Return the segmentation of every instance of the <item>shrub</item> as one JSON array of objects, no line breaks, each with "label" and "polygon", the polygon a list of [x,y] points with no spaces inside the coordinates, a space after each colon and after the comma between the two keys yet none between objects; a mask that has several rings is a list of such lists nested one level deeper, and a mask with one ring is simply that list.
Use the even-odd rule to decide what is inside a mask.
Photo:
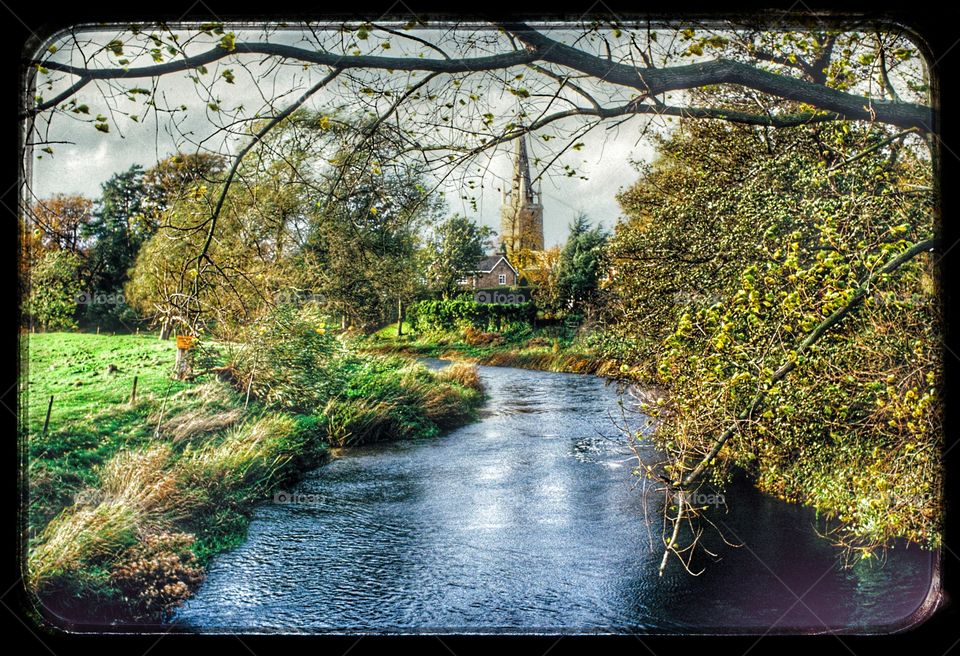
[{"label": "shrub", "polygon": [[421,301],[413,305],[408,315],[409,319],[418,330],[427,332],[448,331],[470,326],[477,329],[501,331],[517,324],[532,324],[536,317],[536,308],[532,302],[513,304],[480,303],[472,300],[460,299],[436,300]]},{"label": "shrub", "polygon": [[276,407],[307,414],[324,405],[346,383],[338,360],[345,355],[342,346],[326,328],[322,316],[312,307],[298,308],[283,306],[248,327],[239,338],[244,346],[233,353],[232,367],[239,383],[244,389],[249,385],[252,396]]},{"label": "shrub", "polygon": [[497,345],[505,341],[500,334],[492,332],[486,332],[477,329],[472,326],[467,326],[464,330],[464,339],[469,346],[484,346]]},{"label": "shrub", "polygon": [[31,274],[31,288],[27,305],[30,316],[46,330],[71,329],[77,326],[75,318],[81,290],[78,275],[81,259],[71,251],[54,251],[46,254],[34,268]]},{"label": "shrub", "polygon": [[194,535],[183,533],[161,533],[148,536],[141,542],[126,551],[111,572],[110,581],[134,617],[155,617],[165,615],[187,598],[203,579],[203,572],[191,550],[194,540]]}]

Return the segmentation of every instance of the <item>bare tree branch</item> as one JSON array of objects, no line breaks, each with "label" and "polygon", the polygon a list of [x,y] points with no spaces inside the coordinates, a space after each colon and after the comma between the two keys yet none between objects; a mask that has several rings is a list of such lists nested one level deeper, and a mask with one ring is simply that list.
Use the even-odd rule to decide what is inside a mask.
[{"label": "bare tree branch", "polygon": [[41,65],[48,69],[78,76],[89,81],[154,77],[197,68],[227,57],[254,54],[334,67],[340,70],[355,69],[408,71],[425,71],[449,74],[499,70],[541,62],[552,64],[583,73],[605,83],[636,89],[646,96],[654,96],[673,91],[690,90],[721,84],[737,85],[811,106],[826,112],[827,120],[856,120],[877,121],[905,128],[931,129],[934,109],[915,103],[887,102],[830,88],[822,84],[763,70],[749,64],[723,59],[659,68],[640,68],[595,55],[557,41],[523,23],[499,23],[500,28],[527,47],[518,50],[486,56],[444,59],[417,57],[389,57],[369,55],[348,56],[296,46],[264,42],[238,43],[231,50],[218,45],[205,52],[160,64],[126,69],[80,67],[58,61],[30,61],[30,65]]}]

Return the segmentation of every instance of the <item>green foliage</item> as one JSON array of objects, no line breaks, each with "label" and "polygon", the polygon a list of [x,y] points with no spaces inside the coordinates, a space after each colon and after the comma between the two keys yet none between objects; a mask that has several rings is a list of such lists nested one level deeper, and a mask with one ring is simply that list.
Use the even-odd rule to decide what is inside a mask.
[{"label": "green foliage", "polygon": [[[783,157],[777,143],[769,154],[753,151],[749,129],[725,130],[731,146],[714,152],[745,155],[719,169],[697,160],[661,162],[646,181],[620,198],[635,210],[634,219],[615,238],[615,265],[641,276],[636,286],[621,279],[616,285],[621,308],[652,313],[659,322],[639,321],[618,327],[618,334],[642,339],[658,365],[651,375],[671,392],[669,402],[647,408],[657,419],[656,444],[670,456],[662,472],[669,480],[680,481],[707,456],[717,437],[734,425],[736,430],[706,472],[713,484],[721,484],[736,466],[753,476],[761,490],[818,508],[832,540],[852,553],[868,554],[899,536],[934,547],[939,541],[941,501],[939,386],[939,314],[932,283],[936,276],[931,259],[923,255],[875,281],[861,307],[808,348],[800,345],[830,315],[849,304],[865,280],[896,255],[934,233],[931,194],[915,190],[930,187],[929,163],[901,144],[870,151],[886,134],[839,125],[795,132]],[[654,206],[653,183],[659,188],[689,191]],[[725,192],[725,176],[742,177],[735,194]],[[778,383],[774,373],[789,362],[797,367]],[[735,420],[746,415],[761,393],[765,398],[747,422]],[[826,142],[836,145],[825,155],[818,144]],[[675,138],[683,153],[684,136]],[[687,204],[693,197],[701,211]]]},{"label": "green foliage", "polygon": [[45,254],[31,273],[31,290],[28,299],[28,310],[32,320],[47,330],[71,329],[76,327],[75,315],[81,290],[78,274],[80,266],[80,258],[72,251],[53,251]]},{"label": "green foliage", "polygon": [[240,335],[241,349],[232,353],[232,364],[237,368],[239,381],[245,386],[249,384],[252,395],[270,405],[287,410],[308,414],[321,407],[346,384],[345,373],[340,363],[346,354],[338,341],[327,327],[323,316],[315,307],[297,308],[290,306],[281,306],[268,315],[244,328]]},{"label": "green foliage", "polygon": [[[139,164],[116,174],[103,184],[101,196],[97,203],[94,219],[85,226],[84,235],[91,242],[86,254],[84,277],[91,298],[107,298],[110,302],[91,302],[84,309],[83,324],[110,329],[131,328],[140,321],[139,310],[152,315],[157,299],[151,297],[149,303],[142,300],[143,281],[133,287],[134,301],[128,302],[124,291],[131,277],[130,272],[143,248],[165,221],[165,212],[174,204],[183,200],[197,181],[218,174],[223,168],[223,158],[213,154],[178,154],[162,160],[145,172]],[[158,250],[152,247],[151,254]]]},{"label": "green foliage", "polygon": [[147,194],[147,189],[143,179],[143,168],[137,164],[126,171],[114,175],[102,185],[102,193],[98,201],[94,219],[87,228],[86,235],[94,240],[88,256],[89,282],[91,289],[106,292],[112,292],[122,288],[126,278],[127,271],[133,263],[139,249],[152,232],[152,226],[146,221],[144,204]]},{"label": "green foliage", "polygon": [[306,286],[324,297],[330,310],[341,314],[347,323],[368,332],[388,320],[397,318],[398,304],[416,296],[422,285],[419,263],[416,257],[420,232],[424,226],[438,217],[443,205],[443,199],[426,191],[429,185],[421,162],[409,159],[397,151],[394,129],[383,125],[374,135],[329,127],[329,118],[305,114],[295,127],[328,140],[326,153],[316,148],[309,150],[308,157],[322,173],[314,188],[320,192],[308,212],[309,234],[299,260]]},{"label": "green foliage", "polygon": [[476,269],[477,264],[486,254],[493,233],[488,227],[478,225],[468,218],[455,214],[435,226],[430,237],[424,245],[420,255],[426,275],[428,289],[447,298],[453,297],[460,288],[459,282],[462,278]]},{"label": "green foliage", "polygon": [[585,314],[594,315],[601,302],[600,279],[606,270],[607,264],[606,250],[608,235],[601,225],[591,226],[587,215],[580,213],[570,228],[569,235],[558,260],[555,286],[556,290],[556,307],[559,312],[568,315]]},{"label": "green foliage", "polygon": [[410,308],[409,317],[416,329],[422,331],[446,331],[467,326],[480,329],[500,331],[516,324],[531,324],[536,317],[536,306],[531,302],[512,304],[485,303],[464,299],[430,300],[420,301]]},{"label": "green foliage", "polygon": [[[345,347],[323,324],[322,314],[310,306],[303,308],[281,307],[256,324],[243,337],[248,345],[229,355],[240,389],[249,384],[253,397],[271,407],[315,417],[320,422],[312,429],[324,432],[325,440],[337,446],[411,437],[434,436],[453,419],[465,418],[479,399],[462,389],[439,390],[434,376],[421,366],[411,366],[405,359],[362,356]],[[444,402],[452,396],[457,398],[454,404]]]},{"label": "green foliage", "polygon": [[206,261],[198,268],[196,259],[206,241],[211,213],[222,191],[222,184],[209,184],[204,178],[219,171],[220,160],[188,159],[183,162],[170,161],[148,173],[153,186],[164,191],[161,200],[152,204],[158,227],[139,251],[125,287],[125,294],[134,308],[160,325],[173,325],[179,330],[196,334],[208,326],[192,325],[182,299],[192,294],[197,283],[197,301],[212,317],[208,331],[218,328],[220,335],[229,338],[236,326],[258,315],[262,307],[280,291],[289,291],[293,279],[287,259],[278,257],[278,253],[289,251],[291,223],[304,201],[303,186],[290,183],[291,173],[278,166],[242,171],[247,184],[231,186],[217,220],[217,238],[211,241],[208,256],[215,266]]},{"label": "green foliage", "polygon": [[672,331],[681,313],[712,305],[731,292],[743,268],[764,258],[763,245],[756,238],[771,226],[790,225],[795,215],[794,208],[807,191],[797,179],[804,164],[816,166],[820,150],[815,136],[796,131],[763,131],[719,122],[684,122],[675,134],[658,142],[659,156],[651,166],[640,166],[641,180],[617,196],[628,220],[618,225],[608,251],[613,274],[608,288],[610,296],[604,310],[612,345],[628,366],[638,366],[645,377],[655,376],[653,368],[661,343]]}]

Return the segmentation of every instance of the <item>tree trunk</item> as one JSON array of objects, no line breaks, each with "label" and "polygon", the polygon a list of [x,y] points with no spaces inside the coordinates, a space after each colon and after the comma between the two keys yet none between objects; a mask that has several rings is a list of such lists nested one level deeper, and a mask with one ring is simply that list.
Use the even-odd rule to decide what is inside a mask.
[{"label": "tree trunk", "polygon": [[398,338],[403,336],[403,332],[402,330],[404,318],[404,308],[402,298],[398,298],[397,321],[397,336]]},{"label": "tree trunk", "polygon": [[160,332],[159,336],[159,340],[164,341],[169,339],[172,329],[172,322],[168,319],[163,321]]}]

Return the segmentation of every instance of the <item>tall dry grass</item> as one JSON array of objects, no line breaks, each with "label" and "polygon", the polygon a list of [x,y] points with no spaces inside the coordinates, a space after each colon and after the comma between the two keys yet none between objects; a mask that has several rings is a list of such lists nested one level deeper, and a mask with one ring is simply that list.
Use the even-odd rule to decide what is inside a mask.
[{"label": "tall dry grass", "polygon": [[435,373],[436,380],[443,382],[451,382],[466,388],[479,391],[483,388],[477,366],[469,363],[457,362],[446,367]]},{"label": "tall dry grass", "polygon": [[296,424],[289,416],[270,415],[230,428],[219,443],[209,442],[196,449],[187,446],[179,463],[179,469],[187,487],[218,487],[230,489],[245,485],[263,485],[292,459],[292,455],[284,453],[280,447],[282,440],[293,432]]},{"label": "tall dry grass", "polygon": [[39,537],[37,544],[30,553],[27,562],[27,579],[33,589],[42,590],[60,577],[69,576],[83,582],[85,568],[97,560],[108,558],[118,554],[136,541],[137,525],[137,514],[135,509],[119,501],[110,501],[92,506],[77,505],[67,509],[51,521]]},{"label": "tall dry grass", "polygon": [[28,574],[34,589],[41,589],[60,576],[79,582],[94,565],[107,565],[129,547],[170,530],[176,522],[188,517],[201,506],[212,490],[234,489],[244,485],[262,486],[291,459],[291,455],[282,453],[281,440],[293,431],[294,421],[288,417],[270,416],[232,428],[218,443],[209,442],[196,449],[188,447],[176,460],[169,445],[159,444],[144,450],[119,452],[101,468],[99,486],[82,494],[76,503],[52,520],[38,538],[28,558]]}]

